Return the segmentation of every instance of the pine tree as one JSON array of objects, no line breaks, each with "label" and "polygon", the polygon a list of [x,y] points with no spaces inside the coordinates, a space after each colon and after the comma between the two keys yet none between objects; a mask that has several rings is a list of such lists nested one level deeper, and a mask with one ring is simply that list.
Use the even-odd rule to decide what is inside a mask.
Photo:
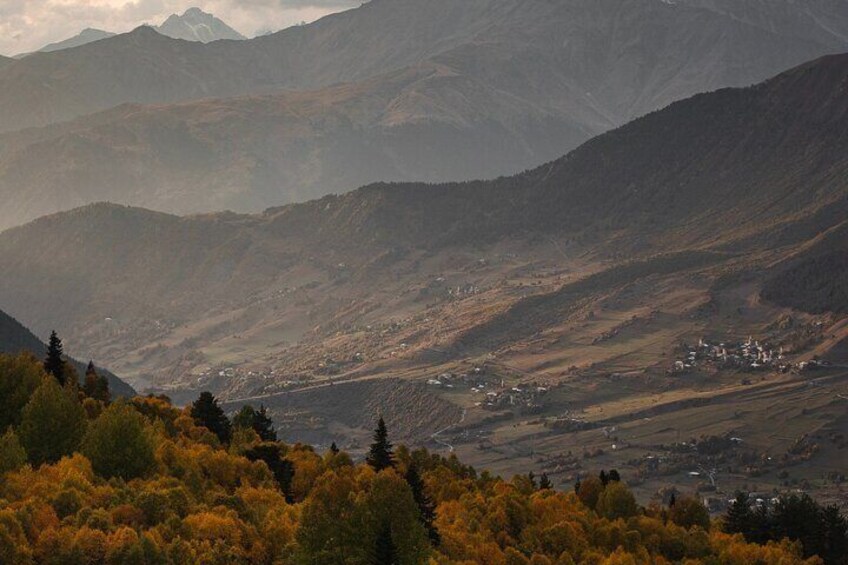
[{"label": "pine tree", "polygon": [[675,493],[672,493],[670,497],[668,505],[670,509],[675,507],[677,502]]},{"label": "pine tree", "polygon": [[367,457],[367,463],[378,472],[388,468],[394,467],[394,457],[392,449],[392,445],[388,440],[388,434],[386,425],[382,417],[378,420],[378,425],[374,435],[374,441],[371,446],[369,454]]},{"label": "pine tree", "polygon": [[268,416],[266,406],[260,406],[260,410],[254,414],[253,429],[263,441],[276,442],[278,438],[272,419]]},{"label": "pine tree", "polygon": [[608,484],[610,479],[604,470],[601,470],[599,477],[603,486],[606,487]]},{"label": "pine tree", "polygon": [[107,403],[111,400],[111,395],[109,389],[108,379],[99,375],[94,365],[90,360],[86,371],[83,390],[86,396]]},{"label": "pine tree", "polygon": [[840,515],[839,507],[832,505],[823,509],[822,514],[822,519],[824,530],[824,549],[821,556],[827,564],[843,564],[848,563],[848,519]]},{"label": "pine tree", "polygon": [[608,480],[611,482],[619,482],[621,481],[621,477],[618,471],[614,469],[613,469],[609,471],[608,476]]},{"label": "pine tree", "polygon": [[577,480],[574,485],[574,490],[575,494],[578,494],[582,485],[582,483],[580,479],[577,479]]},{"label": "pine tree", "polygon": [[330,450],[332,454],[337,455],[341,452],[340,451],[336,443],[334,442],[333,441],[330,447]]},{"label": "pine tree", "polygon": [[399,565],[399,558],[397,548],[392,538],[392,534],[390,525],[387,521],[380,530],[377,537],[376,541],[374,565]]},{"label": "pine tree", "polygon": [[215,434],[222,444],[228,444],[232,435],[232,426],[226,415],[219,405],[216,398],[209,392],[202,392],[197,400],[192,404],[191,415],[198,425],[205,427]]},{"label": "pine tree", "polygon": [[724,532],[733,534],[738,533],[743,534],[746,538],[750,537],[753,524],[753,513],[750,507],[750,500],[748,495],[743,492],[738,492],[735,499],[728,509],[724,522]]},{"label": "pine tree", "polygon": [[54,377],[62,387],[66,384],[65,365],[63,357],[63,345],[61,340],[57,335],[56,331],[52,331],[49,340],[46,357],[44,363],[44,368],[46,372]]},{"label": "pine tree", "polygon": [[536,477],[533,471],[529,472],[527,477],[530,485],[534,491],[538,489],[538,485],[536,481]]},{"label": "pine tree", "polygon": [[290,460],[282,458],[281,448],[279,444],[265,443],[254,447],[244,453],[244,457],[253,462],[258,461],[262,461],[266,464],[273,474],[288,503],[294,502],[292,494],[292,483],[295,471],[294,466]]},{"label": "pine tree", "polygon": [[405,479],[411,489],[414,499],[419,510],[421,522],[427,530],[428,538],[433,545],[438,545],[440,542],[440,536],[434,524],[436,516],[435,505],[425,492],[425,486],[419,474],[415,465],[411,463],[405,475]]},{"label": "pine tree", "polygon": [[539,487],[542,490],[552,490],[553,486],[547,474],[543,473],[540,478]]}]

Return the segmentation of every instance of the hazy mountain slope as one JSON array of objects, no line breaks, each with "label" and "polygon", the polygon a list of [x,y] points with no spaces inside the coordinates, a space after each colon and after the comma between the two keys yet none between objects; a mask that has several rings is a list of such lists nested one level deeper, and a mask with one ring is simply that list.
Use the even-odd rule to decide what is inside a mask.
[{"label": "hazy mountain slope", "polygon": [[245,37],[218,18],[197,8],[190,8],[181,15],[173,14],[164,22],[155,28],[159,33],[172,38],[205,43],[220,40],[243,40]]},{"label": "hazy mountain slope", "polygon": [[0,227],[7,227],[38,216],[106,200],[178,213],[227,209],[246,212],[348,190],[378,179],[441,181],[466,178],[470,170],[504,175],[536,165],[540,156],[548,160],[561,154],[557,147],[577,144],[587,133],[580,123],[465,77],[445,65],[427,64],[369,81],[312,92],[200,102],[163,107],[126,106],[68,124],[0,136],[0,194],[6,203],[0,214]]},{"label": "hazy mountain slope", "polygon": [[[0,353],[15,354],[26,350],[37,356],[43,355],[46,350],[46,345],[15,319],[0,310]],[[126,397],[135,395],[135,391],[125,383],[108,371],[98,367],[99,372],[109,380],[110,388],[113,394]],[[83,363],[70,358],[80,376],[84,375],[88,363]]]},{"label": "hazy mountain slope", "polygon": [[4,68],[5,67],[14,63],[14,59],[2,56],[0,56],[0,69]]},{"label": "hazy mountain slope", "polygon": [[[377,2],[275,36],[244,43],[203,46],[170,42],[144,30],[110,41],[128,60],[137,56],[136,48],[125,45],[132,39],[149,54],[160,53],[174,64],[166,70],[155,67],[159,57],[124,62],[162,75],[133,74],[133,100],[157,100],[157,84],[168,83],[167,100],[227,93],[279,84],[300,87],[358,78],[383,68],[425,61],[358,82],[313,91],[146,107],[121,107],[56,127],[4,135],[0,153],[0,192],[7,201],[0,227],[16,225],[38,216],[101,200],[179,213],[230,209],[247,212],[342,191],[375,181],[443,181],[495,177],[531,167],[559,156],[590,137],[683,96],[725,85],[746,84],[822,52],[839,48],[842,37],[828,30],[843,29],[845,7],[837,4],[743,3],[688,2],[674,5],[646,0],[544,2],[540,0],[480,0],[459,8],[454,1],[427,3]],[[87,53],[71,53],[81,77],[102,69],[87,66],[102,53],[100,49]],[[112,96],[118,91],[99,89],[77,100],[83,105]],[[372,40],[384,21],[394,23],[378,45]],[[229,82],[229,67],[238,61],[237,82]],[[403,41],[399,33],[412,34],[414,41]],[[252,82],[261,69],[262,85]],[[195,67],[180,67],[197,59]]]},{"label": "hazy mountain slope", "polygon": [[86,28],[77,35],[62,41],[49,44],[38,50],[38,52],[52,52],[76,47],[104,39],[115,36],[115,33],[93,28]]},{"label": "hazy mountain slope", "polygon": [[555,238],[570,245],[612,258],[645,255],[676,250],[713,248],[736,255],[792,247],[843,221],[848,195],[848,56],[833,56],[800,67],[755,87],[696,96],[594,139],[562,159],[521,175],[494,181],[441,185],[375,185],[344,195],[269,211],[261,216],[213,215],[182,218],[112,205],[96,205],[42,219],[0,235],[0,260],[5,272],[0,301],[38,329],[58,318],[82,335],[90,330],[101,337],[111,332],[102,320],[108,317],[137,328],[183,324],[247,307],[269,291],[313,280],[326,281],[328,296],[339,296],[340,273],[373,292],[393,279],[391,256],[418,250],[426,256],[493,245],[499,242]]}]

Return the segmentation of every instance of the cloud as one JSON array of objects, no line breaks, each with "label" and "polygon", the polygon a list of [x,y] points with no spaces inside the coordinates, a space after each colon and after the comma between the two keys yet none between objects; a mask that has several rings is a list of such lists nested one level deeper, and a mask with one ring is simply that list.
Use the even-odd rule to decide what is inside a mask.
[{"label": "cloud", "polygon": [[159,24],[173,13],[181,13],[191,7],[198,7],[219,17],[246,36],[282,29],[298,23],[313,21],[328,14],[360,5],[362,0],[0,0],[0,54],[9,55],[34,51],[47,44],[71,37],[88,27],[122,33],[146,23]]}]

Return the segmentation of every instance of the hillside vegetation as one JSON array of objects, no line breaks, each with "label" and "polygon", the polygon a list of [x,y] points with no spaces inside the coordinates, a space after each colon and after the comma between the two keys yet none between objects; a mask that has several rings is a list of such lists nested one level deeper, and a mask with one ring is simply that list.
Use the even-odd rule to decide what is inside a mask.
[{"label": "hillside vegetation", "polygon": [[[747,543],[742,534],[724,534],[695,499],[681,498],[670,507],[639,508],[616,472],[585,479],[574,492],[555,492],[546,477],[518,476],[509,481],[478,472],[455,459],[392,447],[381,419],[366,464],[355,464],[333,445],[325,454],[305,445],[280,444],[263,411],[245,409],[230,422],[211,395],[204,394],[190,407],[180,411],[163,398],[139,398],[109,404],[60,386],[32,360],[0,356],[0,383],[18,382],[21,394],[3,397],[3,417],[13,426],[0,439],[0,559],[8,564],[289,564],[464,564],[499,565],[717,563],[728,565],[822,563],[818,558],[804,559],[811,547],[787,540],[759,545]],[[827,543],[844,541],[845,522],[837,515],[824,522]],[[728,516],[729,530],[744,524],[745,513]],[[794,526],[786,532],[791,537],[801,535]],[[787,510],[802,503],[789,500]]]}]

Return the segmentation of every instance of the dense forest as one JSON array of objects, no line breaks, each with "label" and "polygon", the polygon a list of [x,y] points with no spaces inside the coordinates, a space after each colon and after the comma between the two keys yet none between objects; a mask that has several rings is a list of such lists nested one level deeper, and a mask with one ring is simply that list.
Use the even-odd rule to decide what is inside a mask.
[{"label": "dense forest", "polygon": [[764,298],[773,302],[815,314],[830,312],[842,314],[848,313],[848,247],[805,260],[789,269],[776,275],[767,281],[762,292]]},{"label": "dense forest", "polygon": [[28,354],[0,355],[0,429],[6,430],[0,437],[0,561],[4,564],[380,564],[457,564],[522,565],[682,563],[763,564],[823,563],[821,557],[806,558],[816,551],[829,563],[844,563],[846,520],[834,508],[821,508],[808,497],[790,496],[768,511],[751,507],[743,494],[725,518],[713,521],[697,499],[682,496],[665,506],[640,507],[617,471],[588,476],[567,493],[554,490],[547,476],[520,475],[507,481],[461,464],[458,460],[390,444],[390,427],[380,418],[367,459],[358,463],[334,445],[322,453],[309,446],[280,443],[265,408],[246,407],[230,418],[210,393],[203,393],[190,407],[176,408],[164,396],[114,400],[93,366],[80,383],[68,369],[54,343],[44,362]]}]

